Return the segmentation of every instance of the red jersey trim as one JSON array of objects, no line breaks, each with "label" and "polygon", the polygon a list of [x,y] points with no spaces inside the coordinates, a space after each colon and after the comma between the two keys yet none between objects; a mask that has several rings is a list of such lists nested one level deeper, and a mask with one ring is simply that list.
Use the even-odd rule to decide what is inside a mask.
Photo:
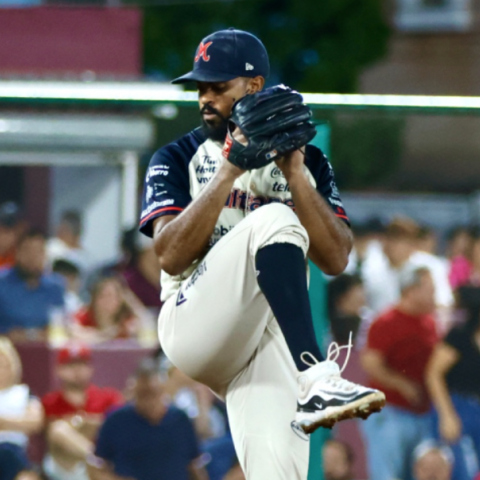
[{"label": "red jersey trim", "polygon": [[344,215],[338,214],[335,213],[335,214],[337,217],[342,218],[348,221],[349,221],[349,218],[348,217]]},{"label": "red jersey trim", "polygon": [[172,210],[173,211],[183,211],[184,209],[185,208],[177,207],[166,207],[162,208],[155,210],[148,215],[143,219],[141,221],[141,225],[144,224],[144,223],[155,215],[161,212],[166,211]]}]

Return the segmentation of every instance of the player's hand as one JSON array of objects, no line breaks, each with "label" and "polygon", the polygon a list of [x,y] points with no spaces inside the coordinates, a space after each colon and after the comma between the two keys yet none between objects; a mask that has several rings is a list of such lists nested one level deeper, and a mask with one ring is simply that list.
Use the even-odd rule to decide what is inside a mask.
[{"label": "player's hand", "polygon": [[240,129],[237,125],[232,133],[233,138],[240,143],[245,146],[248,145],[248,140],[244,135],[241,129]]},{"label": "player's hand", "polygon": [[220,168],[219,169],[219,174],[226,177],[228,179],[233,182],[237,178],[241,176],[245,171],[234,165],[227,160],[224,160],[221,164]]},{"label": "player's hand", "polygon": [[461,421],[456,413],[452,411],[452,413],[445,415],[440,416],[439,421],[439,432],[442,438],[448,442],[455,443],[459,438],[461,434],[462,429],[462,425]]},{"label": "player's hand", "polygon": [[299,174],[303,174],[304,170],[304,149],[301,150],[296,150],[277,160],[276,159],[276,163],[288,181],[293,175]]},{"label": "player's hand", "polygon": [[423,396],[420,387],[415,383],[405,378],[398,382],[397,386],[397,390],[412,406],[416,406],[420,404]]}]

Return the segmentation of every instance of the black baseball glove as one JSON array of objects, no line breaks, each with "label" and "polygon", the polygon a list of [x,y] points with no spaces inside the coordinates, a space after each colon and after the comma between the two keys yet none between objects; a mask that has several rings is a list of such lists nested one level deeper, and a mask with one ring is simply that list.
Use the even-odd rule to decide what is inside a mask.
[{"label": "black baseball glove", "polygon": [[[311,109],[303,103],[303,97],[297,92],[283,85],[278,85],[254,94],[247,95],[234,104],[223,152],[223,156],[235,165],[244,170],[258,169],[294,150],[301,148],[314,138],[316,131],[314,125],[310,120],[312,115]],[[242,144],[233,138],[232,132],[238,126],[248,141],[247,145]]]}]

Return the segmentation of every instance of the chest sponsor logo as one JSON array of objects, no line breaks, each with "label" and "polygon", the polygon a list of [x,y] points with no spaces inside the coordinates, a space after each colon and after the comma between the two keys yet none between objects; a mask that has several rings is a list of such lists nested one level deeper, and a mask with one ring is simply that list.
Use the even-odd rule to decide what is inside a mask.
[{"label": "chest sponsor logo", "polygon": [[159,166],[154,166],[149,168],[146,175],[146,181],[148,182],[152,177],[159,176],[168,176],[169,172],[169,166],[167,165],[157,165]]},{"label": "chest sponsor logo", "polygon": [[253,211],[262,206],[267,205],[273,203],[282,203],[290,208],[295,211],[295,206],[293,200],[290,198],[284,199],[276,197],[260,196],[249,196],[248,201],[247,208],[249,211]]},{"label": "chest sponsor logo", "polygon": [[214,228],[213,237],[222,237],[225,235],[234,228],[234,225],[226,226],[222,225],[218,225]]},{"label": "chest sponsor logo", "polygon": [[274,182],[272,189],[275,192],[290,192],[289,184],[287,183],[278,182]]},{"label": "chest sponsor logo", "polygon": [[202,163],[196,167],[195,172],[198,183],[202,184],[206,184],[210,179],[212,175],[216,172],[217,168],[217,163],[212,157],[208,155],[204,155],[202,158]]},{"label": "chest sponsor logo", "polygon": [[271,178],[275,179],[276,178],[282,178],[284,177],[283,173],[280,168],[276,167],[274,167],[271,172],[270,174]]},{"label": "chest sponsor logo", "polygon": [[[282,203],[295,210],[294,201],[290,198],[284,199],[276,197],[247,195],[247,192],[234,188],[229,195],[224,206],[227,208],[253,211],[262,206],[272,203]],[[279,190],[277,191],[285,192],[290,191],[286,189],[284,190]],[[282,186],[286,188],[289,186],[284,184]]]},{"label": "chest sponsor logo", "polygon": [[246,206],[247,193],[246,192],[236,188],[233,188],[226,201],[225,206],[226,208],[235,209],[240,209],[244,210]]}]

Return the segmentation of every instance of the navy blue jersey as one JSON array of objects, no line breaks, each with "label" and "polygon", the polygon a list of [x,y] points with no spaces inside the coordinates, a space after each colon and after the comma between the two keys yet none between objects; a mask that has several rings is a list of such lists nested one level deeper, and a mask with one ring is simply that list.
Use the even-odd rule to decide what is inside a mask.
[{"label": "navy blue jersey", "polygon": [[[205,185],[216,170],[221,159],[221,148],[217,143],[207,140],[200,127],[160,149],[153,155],[146,175],[140,226],[141,231],[151,237],[153,236],[152,225],[154,219],[164,215],[179,214],[192,200],[192,187]],[[267,182],[261,188],[263,195],[247,199],[247,191],[239,191],[234,187],[225,207],[244,209],[248,201],[249,210],[253,210],[259,206],[275,201],[282,200],[290,207],[295,208],[287,184],[280,169],[273,163],[253,172],[263,173],[266,169],[270,174],[261,178]],[[315,187],[331,207],[337,216],[348,222],[335,182],[333,170],[325,155],[316,147],[308,145],[305,163],[315,182]],[[189,168],[192,163],[195,168]],[[249,171],[244,175],[250,175]]]},{"label": "navy blue jersey", "polygon": [[[153,223],[155,219],[164,215],[175,215],[181,213],[210,180],[224,159],[222,155],[222,145],[207,138],[202,130],[198,128],[160,149],[153,155],[146,175],[140,224],[140,230],[149,237],[153,237]],[[261,206],[274,202],[280,202],[295,210],[289,186],[280,169],[273,162],[262,168],[246,172],[235,180],[232,190],[219,217],[210,241],[211,246],[238,224],[248,214]],[[332,167],[320,149],[308,144],[306,150],[305,171],[311,183],[330,206],[337,217],[348,223],[348,218],[344,209],[336,186]],[[162,299],[165,300],[172,292],[168,284],[168,276],[162,272]]]}]

